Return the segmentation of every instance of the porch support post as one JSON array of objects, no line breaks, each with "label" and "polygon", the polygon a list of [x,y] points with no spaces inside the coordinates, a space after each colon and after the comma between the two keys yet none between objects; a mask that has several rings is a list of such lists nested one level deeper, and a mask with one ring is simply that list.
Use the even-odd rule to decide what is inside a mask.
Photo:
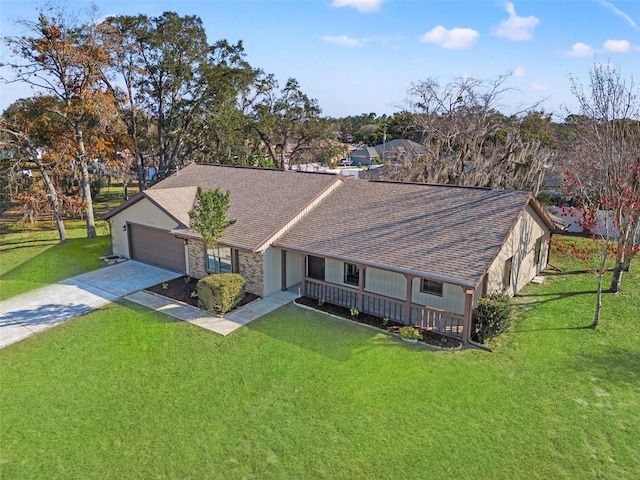
[{"label": "porch support post", "polygon": [[366,266],[358,266],[360,272],[358,289],[359,287],[358,298],[358,310],[361,311],[363,310],[363,305],[365,282],[365,278]]},{"label": "porch support post", "polygon": [[473,296],[474,290],[469,288],[464,291],[465,295],[465,309],[463,325],[462,340],[465,344],[469,342],[471,335],[472,316],[473,302]]},{"label": "porch support post", "polygon": [[413,275],[405,274],[406,282],[405,306],[405,318],[407,325],[411,325],[411,314],[412,292],[412,284],[414,276]]},{"label": "porch support post", "polygon": [[306,270],[308,258],[308,255],[304,255],[302,260],[302,280],[301,284],[302,284],[301,293],[302,297],[307,295],[306,286]]},{"label": "porch support post", "polygon": [[287,290],[287,286],[286,269],[287,269],[286,260],[287,256],[286,255],[286,250],[282,250],[281,253],[281,290],[283,291]]}]

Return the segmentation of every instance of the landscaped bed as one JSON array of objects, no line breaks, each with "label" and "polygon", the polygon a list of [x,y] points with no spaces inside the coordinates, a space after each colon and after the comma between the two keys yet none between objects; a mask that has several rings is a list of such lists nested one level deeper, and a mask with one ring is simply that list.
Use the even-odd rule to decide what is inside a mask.
[{"label": "landscaped bed", "polygon": [[[200,308],[197,297],[192,293],[196,291],[197,280],[187,276],[183,276],[172,280],[149,287],[146,290],[153,293],[182,302],[195,307]],[[231,310],[234,310],[250,303],[260,298],[259,296],[246,292],[241,301]]]},{"label": "landscaped bed", "polygon": [[[320,311],[356,322],[371,326],[391,333],[398,334],[401,328],[406,326],[405,325],[388,319],[384,319],[374,315],[358,312],[355,316],[350,308],[343,307],[320,301],[309,297],[304,296],[295,300],[295,303]],[[445,336],[431,330],[416,327],[420,334],[418,341],[431,346],[444,349],[457,349],[461,347],[461,341],[451,337]]]}]

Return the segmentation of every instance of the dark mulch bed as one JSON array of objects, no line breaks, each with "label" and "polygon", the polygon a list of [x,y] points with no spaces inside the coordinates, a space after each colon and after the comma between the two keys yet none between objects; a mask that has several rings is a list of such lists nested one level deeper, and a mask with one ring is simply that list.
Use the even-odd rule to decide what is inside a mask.
[{"label": "dark mulch bed", "polygon": [[[399,329],[406,325],[389,320],[385,325],[382,318],[372,315],[364,313],[360,313],[356,316],[351,315],[349,308],[334,305],[325,302],[321,305],[318,304],[318,300],[307,297],[299,297],[295,302],[315,309],[321,311],[364,324],[386,331],[397,333]],[[418,328],[421,334],[420,342],[433,346],[447,349],[458,348],[461,346],[461,342],[457,339],[445,336],[430,330]]]},{"label": "dark mulch bed", "polygon": [[[187,276],[183,276],[170,281],[155,285],[146,289],[147,291],[169,298],[182,302],[195,307],[199,308],[197,297],[192,297],[192,292],[196,291],[197,280]],[[260,298],[259,296],[249,293],[245,293],[245,296],[233,310],[252,302]]]}]

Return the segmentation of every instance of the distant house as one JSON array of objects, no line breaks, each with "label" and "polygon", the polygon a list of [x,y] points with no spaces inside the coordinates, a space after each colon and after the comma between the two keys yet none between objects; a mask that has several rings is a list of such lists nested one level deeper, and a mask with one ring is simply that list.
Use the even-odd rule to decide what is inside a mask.
[{"label": "distant house", "polygon": [[384,163],[390,162],[397,163],[402,163],[406,161],[415,160],[427,154],[428,152],[426,147],[416,142],[405,139],[394,139],[376,146],[375,148],[378,154]]},{"label": "distant house", "polygon": [[[263,296],[296,286],[305,295],[405,323],[423,326],[468,341],[474,307],[483,293],[498,291],[514,294],[547,266],[547,245],[553,224],[533,196],[523,192],[451,186],[353,180],[336,175],[207,165],[190,165],[116,208],[107,215],[111,225],[114,254],[169,268],[200,278],[219,268],[244,275],[248,291]],[[216,246],[206,246],[197,232],[190,228],[188,212],[194,203],[196,187],[231,191],[229,217],[236,220]]]},{"label": "distant house", "polygon": [[363,147],[351,153],[352,165],[357,166],[366,166],[376,162],[376,161],[380,161],[380,156],[375,147]]}]

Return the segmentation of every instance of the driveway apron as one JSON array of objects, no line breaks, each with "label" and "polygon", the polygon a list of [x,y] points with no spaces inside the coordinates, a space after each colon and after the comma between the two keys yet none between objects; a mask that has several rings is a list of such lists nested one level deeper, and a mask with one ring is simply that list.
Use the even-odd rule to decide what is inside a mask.
[{"label": "driveway apron", "polygon": [[13,297],[0,302],[0,348],[19,341],[41,331],[100,307],[119,298],[150,286],[176,278],[184,274],[129,260],[124,262],[87,273]]}]

